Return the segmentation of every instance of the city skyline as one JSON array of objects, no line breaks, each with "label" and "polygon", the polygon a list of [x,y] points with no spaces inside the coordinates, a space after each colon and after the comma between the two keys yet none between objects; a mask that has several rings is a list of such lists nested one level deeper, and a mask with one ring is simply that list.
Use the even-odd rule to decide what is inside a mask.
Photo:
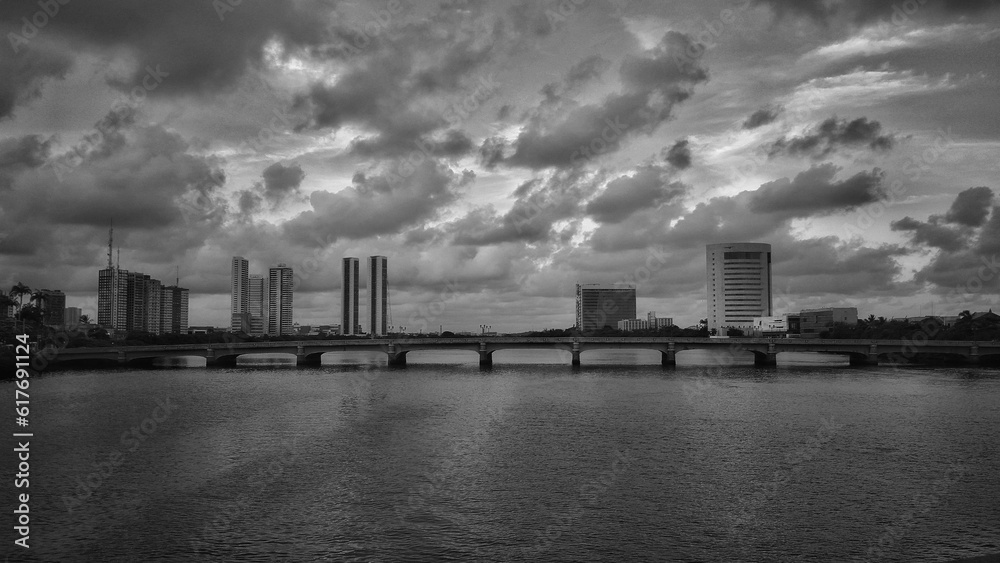
[{"label": "city skyline", "polygon": [[39,6],[7,2],[0,9],[6,82],[0,93],[0,285],[59,288],[84,315],[99,316],[94,272],[103,268],[107,221],[114,218],[122,265],[160,280],[179,278],[190,291],[192,325],[231,326],[231,256],[245,256],[264,266],[284,261],[296,271],[295,319],[304,325],[337,322],[342,256],[386,255],[393,259],[393,324],[473,330],[483,323],[503,332],[574,325],[573,285],[635,281],[639,311],[660,311],[685,327],[705,318],[704,245],[731,241],[764,241],[772,245],[774,313],[846,304],[885,317],[999,309],[1000,233],[995,155],[1000,143],[1000,119],[995,111],[1000,12],[994,2],[924,3],[903,14],[887,2],[692,1],[669,3],[602,1],[575,4],[567,15],[525,2],[463,3],[459,10],[409,3],[379,21],[380,3],[286,6],[280,19],[262,5],[246,4],[220,16],[209,6],[150,4],[146,18],[128,22],[104,17],[111,6],[99,0],[61,11],[29,40],[10,42]]}]

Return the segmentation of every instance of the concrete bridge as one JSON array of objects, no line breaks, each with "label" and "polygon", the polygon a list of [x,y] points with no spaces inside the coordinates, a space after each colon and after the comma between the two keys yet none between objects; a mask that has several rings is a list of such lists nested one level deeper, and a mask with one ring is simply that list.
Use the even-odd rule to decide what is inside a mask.
[{"label": "concrete bridge", "polygon": [[579,365],[583,352],[605,349],[639,349],[660,351],[663,366],[676,365],[676,354],[688,350],[715,350],[735,352],[752,352],[757,366],[776,366],[777,354],[783,352],[819,352],[849,356],[851,365],[877,365],[882,359],[897,363],[911,360],[920,355],[937,354],[949,356],[968,364],[978,364],[982,357],[1000,355],[1000,342],[912,340],[833,340],[829,339],[705,338],[622,337],[471,337],[467,338],[405,338],[296,341],[133,346],[61,349],[55,356],[53,363],[100,361],[124,364],[149,362],[157,358],[182,357],[204,357],[209,365],[232,365],[240,355],[259,353],[279,353],[295,355],[298,365],[318,365],[323,354],[332,352],[381,351],[387,355],[389,365],[405,366],[407,353],[424,350],[466,350],[479,353],[480,365],[491,366],[493,353],[501,350],[544,349],[561,351],[570,357],[572,365]]}]

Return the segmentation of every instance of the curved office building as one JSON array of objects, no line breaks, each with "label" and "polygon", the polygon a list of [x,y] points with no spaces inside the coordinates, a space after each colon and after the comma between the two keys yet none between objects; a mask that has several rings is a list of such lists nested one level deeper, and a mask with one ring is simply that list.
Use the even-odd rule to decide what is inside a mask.
[{"label": "curved office building", "polygon": [[718,329],[724,335],[723,329],[730,327],[744,329],[752,327],[754,317],[772,316],[771,279],[771,245],[763,243],[720,243],[706,246],[708,329]]}]

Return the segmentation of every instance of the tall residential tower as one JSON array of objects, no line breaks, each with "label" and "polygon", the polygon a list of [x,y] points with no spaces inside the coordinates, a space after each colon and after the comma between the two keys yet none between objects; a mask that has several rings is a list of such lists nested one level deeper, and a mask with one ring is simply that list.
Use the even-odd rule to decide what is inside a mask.
[{"label": "tall residential tower", "polygon": [[344,257],[342,263],[343,267],[342,274],[342,306],[341,329],[343,335],[355,335],[360,333],[359,304],[359,259],[354,257]]},{"label": "tall residential tower", "polygon": [[370,318],[370,334],[377,336],[385,336],[388,332],[388,296],[387,273],[387,258],[383,256],[370,256],[368,261],[369,312]]},{"label": "tall residential tower", "polygon": [[721,243],[706,245],[706,274],[708,329],[738,328],[747,329],[753,327],[753,317],[772,316],[771,277],[771,245],[763,243]]},{"label": "tall residential tower", "polygon": [[292,335],[293,291],[293,269],[282,263],[277,266],[269,269],[268,291],[269,295],[268,304],[268,327],[267,334],[271,336]]},{"label": "tall residential tower", "polygon": [[231,321],[230,328],[231,332],[250,332],[249,314],[249,295],[250,291],[248,262],[243,256],[234,256],[232,260],[231,305]]}]

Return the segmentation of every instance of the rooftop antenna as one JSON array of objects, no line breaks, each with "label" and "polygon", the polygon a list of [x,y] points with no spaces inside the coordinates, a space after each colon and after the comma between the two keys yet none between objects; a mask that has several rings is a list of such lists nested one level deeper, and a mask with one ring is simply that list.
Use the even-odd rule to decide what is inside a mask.
[{"label": "rooftop antenna", "polygon": [[108,247],[108,268],[109,270],[113,268],[112,254],[113,242],[113,218],[110,224],[109,232]]},{"label": "rooftop antenna", "polygon": [[118,247],[117,250],[117,262],[116,269],[119,269],[120,271],[120,247]]},{"label": "rooftop antenna", "polygon": [[176,278],[176,283],[175,287],[178,287],[179,289],[179,265],[177,265],[175,266],[176,270],[175,272]]}]

